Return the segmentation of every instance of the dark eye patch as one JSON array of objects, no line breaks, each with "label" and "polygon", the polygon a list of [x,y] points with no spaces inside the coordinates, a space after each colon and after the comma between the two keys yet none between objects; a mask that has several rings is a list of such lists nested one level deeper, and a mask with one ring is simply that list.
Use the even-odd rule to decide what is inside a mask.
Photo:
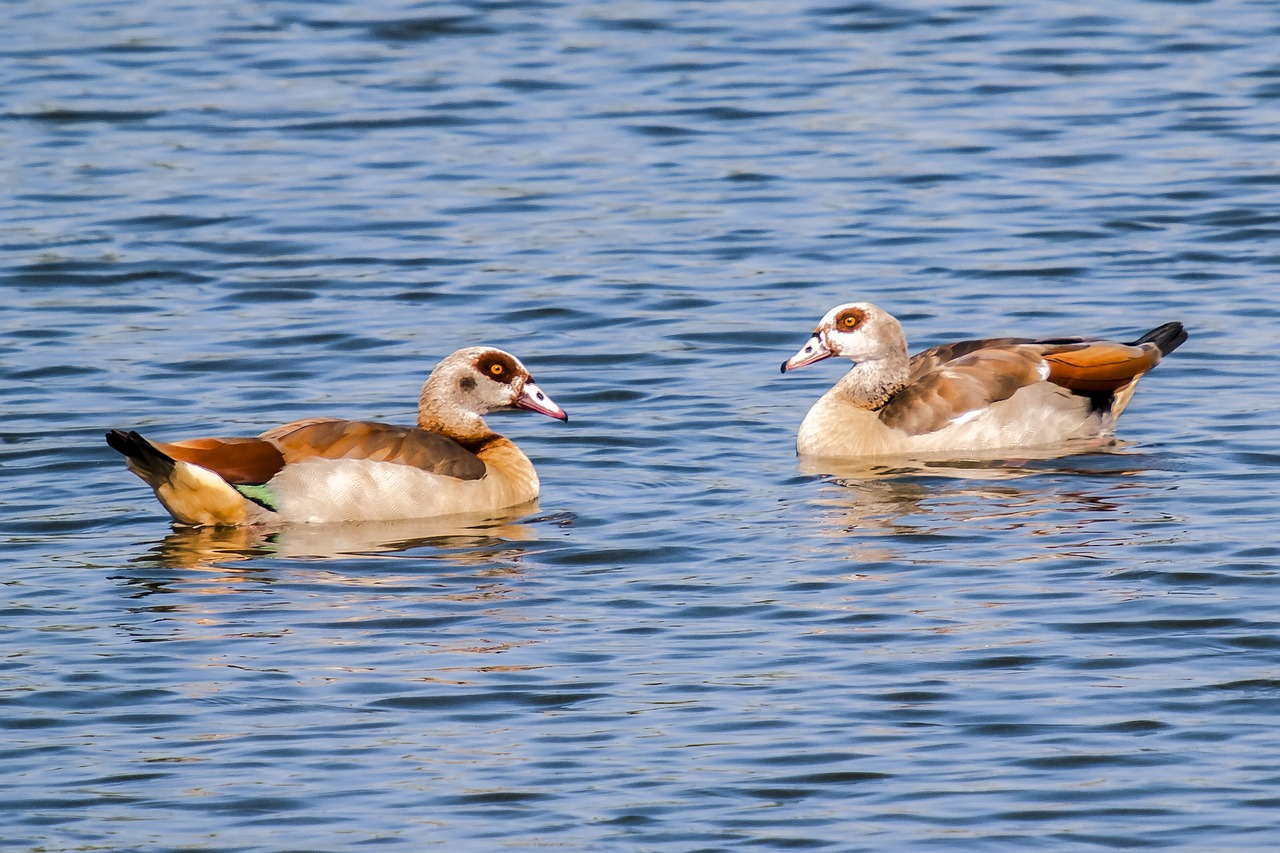
[{"label": "dark eye patch", "polygon": [[509,384],[515,377],[518,371],[518,367],[512,358],[505,353],[493,352],[487,352],[476,361],[476,368],[480,374],[494,381],[504,384]]},{"label": "dark eye patch", "polygon": [[855,329],[862,324],[865,319],[865,314],[862,310],[854,308],[850,308],[841,313],[836,320],[836,329],[846,331]]}]

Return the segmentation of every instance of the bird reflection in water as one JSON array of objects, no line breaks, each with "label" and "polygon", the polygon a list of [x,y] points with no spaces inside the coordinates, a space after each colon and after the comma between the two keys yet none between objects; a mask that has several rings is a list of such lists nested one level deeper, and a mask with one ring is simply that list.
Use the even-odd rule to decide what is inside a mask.
[{"label": "bird reflection in water", "polygon": [[526,506],[499,513],[471,514],[399,521],[322,524],[300,524],[265,527],[177,527],[137,562],[156,562],[168,568],[201,569],[266,558],[307,559],[327,559],[365,555],[389,555],[423,547],[451,552],[451,559],[464,559],[468,550],[483,555],[492,547],[536,540],[536,524],[548,522],[556,524],[566,523],[563,519],[522,517],[533,507]]},{"label": "bird reflection in water", "polygon": [[[838,536],[871,529],[891,534],[957,533],[955,524],[978,525],[978,529],[989,531],[1023,528],[1042,535],[1086,527],[1089,516],[1067,516],[1063,513],[1111,514],[1126,503],[1124,492],[1140,486],[1139,480],[1159,461],[1142,454],[1127,453],[1119,444],[1102,449],[1091,447],[1083,454],[1076,448],[1026,452],[1017,459],[946,459],[840,460],[800,458],[803,473],[822,476],[830,485],[816,501],[822,508],[823,534]],[[1045,477],[1059,481],[1045,486]]]},{"label": "bird reflection in water", "polygon": [[[211,649],[206,663],[215,670],[226,665],[227,642],[250,643],[237,649],[237,666],[260,666],[254,644],[264,638],[292,637],[291,642],[324,650],[356,642],[375,642],[383,634],[399,636],[429,627],[414,644],[427,654],[416,680],[460,681],[467,672],[495,666],[492,655],[534,642],[523,634],[506,636],[503,625],[526,623],[532,616],[520,606],[529,547],[546,525],[569,527],[576,519],[567,513],[532,517],[512,512],[384,523],[292,525],[274,528],[178,528],[133,562],[136,567],[121,578],[131,602],[119,627],[138,642],[199,640]],[[484,633],[473,630],[473,623],[485,625]],[[467,661],[478,654],[484,663]]]}]

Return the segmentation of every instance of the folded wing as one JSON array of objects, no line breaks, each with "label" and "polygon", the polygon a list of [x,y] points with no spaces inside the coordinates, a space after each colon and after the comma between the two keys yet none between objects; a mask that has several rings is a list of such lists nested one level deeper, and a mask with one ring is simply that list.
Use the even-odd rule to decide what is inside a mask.
[{"label": "folded wing", "polygon": [[937,431],[967,414],[1008,398],[1021,388],[1044,380],[1088,399],[1093,407],[1109,408],[1117,415],[1127,402],[1135,381],[1187,338],[1180,324],[1172,323],[1161,326],[1131,344],[1083,338],[1064,338],[1036,341],[1027,339],[1007,338],[963,341],[925,350],[912,358],[909,383],[880,410],[879,417],[887,425],[913,435]]},{"label": "folded wing", "polygon": [[425,430],[375,422],[324,420],[299,422],[274,429],[269,434],[289,464],[317,458],[330,459],[362,459],[395,463],[462,480],[475,480],[485,476],[487,467],[474,451],[445,436]]},{"label": "folded wing", "polygon": [[276,427],[258,437],[200,438],[155,445],[159,450],[175,459],[195,464],[213,471],[234,485],[258,485],[268,482],[286,465],[314,459],[357,459],[395,463],[462,480],[476,480],[486,475],[486,464],[473,451],[444,436],[424,430],[374,422],[313,419]]},{"label": "folded wing", "polygon": [[946,361],[923,375],[893,396],[879,412],[880,419],[888,426],[914,436],[941,429],[967,413],[977,411],[1012,396],[1018,389],[1044,379],[1045,371],[1040,354],[1032,346],[1000,346],[979,349]]}]

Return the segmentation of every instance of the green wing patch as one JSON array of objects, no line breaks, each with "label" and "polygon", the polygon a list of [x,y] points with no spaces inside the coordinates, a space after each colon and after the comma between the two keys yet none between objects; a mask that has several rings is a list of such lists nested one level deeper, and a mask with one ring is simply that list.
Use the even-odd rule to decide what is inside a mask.
[{"label": "green wing patch", "polygon": [[260,506],[270,511],[277,511],[276,496],[268,485],[256,485],[234,484],[234,488],[247,499]]}]

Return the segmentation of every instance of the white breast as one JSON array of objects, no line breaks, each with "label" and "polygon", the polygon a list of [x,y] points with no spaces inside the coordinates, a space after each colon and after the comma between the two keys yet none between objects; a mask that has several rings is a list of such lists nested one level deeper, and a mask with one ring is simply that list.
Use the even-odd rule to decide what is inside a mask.
[{"label": "white breast", "polygon": [[962,453],[1050,445],[1107,434],[1114,428],[1114,420],[1090,413],[1085,400],[1053,384],[1040,382],[1021,389],[1008,399],[961,415],[942,429],[913,436],[885,426],[874,412],[859,408],[834,389],[816,403],[805,418],[797,435],[797,450],[801,455],[827,457],[885,456],[921,453]]},{"label": "white breast", "polygon": [[513,480],[492,473],[478,480],[460,480],[401,464],[364,460],[333,460],[315,459],[286,466],[269,484],[277,499],[278,518],[283,521],[313,523],[359,521],[385,521],[494,510],[525,503],[538,496],[539,483],[530,466],[529,476]]}]

